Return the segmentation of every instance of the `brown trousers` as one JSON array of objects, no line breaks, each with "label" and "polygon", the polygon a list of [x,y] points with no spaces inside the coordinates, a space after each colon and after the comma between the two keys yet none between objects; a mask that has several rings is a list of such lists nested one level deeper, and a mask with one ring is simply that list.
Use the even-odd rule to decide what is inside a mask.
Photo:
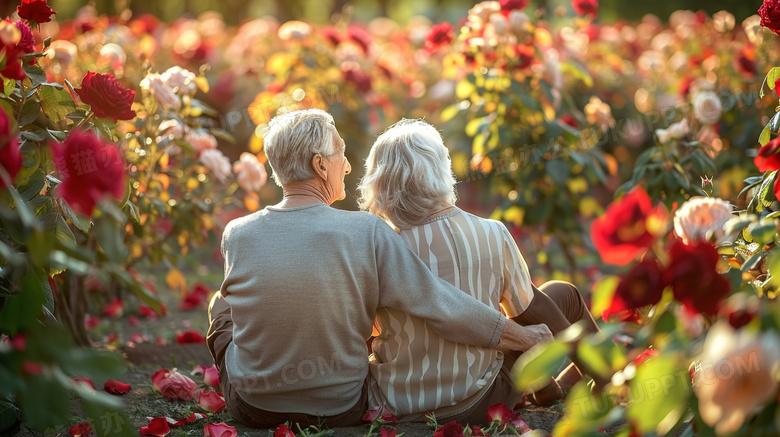
[{"label": "brown trousers", "polygon": [[338,427],[355,426],[363,424],[362,417],[368,409],[368,381],[364,382],[361,397],[355,405],[345,412],[338,415],[326,417],[319,417],[301,413],[281,413],[262,410],[250,405],[243,400],[229,381],[225,364],[225,356],[228,345],[232,342],[233,330],[233,324],[229,307],[218,292],[214,297],[209,307],[209,315],[210,325],[207,337],[207,344],[218,370],[223,393],[227,408],[236,420],[246,426],[254,428],[274,428],[286,422],[297,423],[304,427],[323,424],[329,428]]},{"label": "brown trousers", "polygon": [[[534,287],[534,296],[528,308],[520,315],[511,320],[524,326],[544,323],[548,326],[554,336],[578,321],[583,320],[589,332],[596,333],[599,329],[580,293],[576,287],[570,283],[559,281],[550,281],[538,288]],[[489,407],[495,404],[503,403],[513,409],[524,394],[516,390],[509,373],[522,352],[505,352],[504,361],[502,368],[493,385],[480,401],[468,410],[455,416],[446,419],[446,421],[455,420],[460,423],[479,424],[486,423],[486,415]]]},{"label": "brown trousers", "polygon": [[[303,426],[316,425],[322,421],[329,427],[357,426],[363,423],[361,419],[367,408],[367,381],[364,385],[360,400],[346,412],[336,416],[322,418],[300,413],[279,413],[260,410],[246,403],[231,385],[228,379],[225,364],[225,352],[232,339],[233,325],[228,306],[217,293],[209,308],[209,318],[211,323],[207,337],[207,343],[219,372],[226,404],[228,409],[236,420],[247,426],[255,428],[274,428],[285,421],[296,422]],[[544,284],[538,289],[534,286],[534,296],[528,308],[519,316],[511,320],[524,326],[545,323],[555,335],[580,320],[584,320],[589,332],[597,332],[598,328],[577,288],[571,284],[559,281],[551,281]],[[512,409],[524,394],[516,391],[510,377],[511,369],[521,353],[517,352],[505,353],[503,366],[493,385],[480,401],[468,410],[447,419],[470,424],[481,424],[485,422],[485,416],[489,407],[498,403],[504,403]]]}]

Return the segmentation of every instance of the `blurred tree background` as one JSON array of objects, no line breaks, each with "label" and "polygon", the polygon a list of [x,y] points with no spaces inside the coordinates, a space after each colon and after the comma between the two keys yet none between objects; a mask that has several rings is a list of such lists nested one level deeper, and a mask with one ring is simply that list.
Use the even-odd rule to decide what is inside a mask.
[{"label": "blurred tree background", "polygon": [[[115,14],[129,6],[135,15],[149,13],[167,22],[186,14],[196,15],[206,11],[219,11],[229,24],[237,24],[246,19],[271,15],[283,21],[291,19],[305,19],[314,22],[324,22],[334,13],[341,11],[345,5],[355,6],[355,19],[366,20],[380,16],[386,16],[402,22],[415,15],[424,15],[435,21],[456,21],[477,0],[257,0],[49,0],[52,7],[59,12],[58,19],[70,18],[84,5],[90,4],[96,7],[99,13]],[[635,20],[651,12],[665,20],[672,11],[680,9],[703,10],[711,14],[721,10],[728,10],[741,20],[755,14],[761,4],[761,0],[690,0],[645,2],[633,0],[600,0],[600,21],[611,22],[622,19]],[[549,7],[568,6],[570,0],[530,0],[539,7]],[[0,14],[10,14],[19,2],[15,0],[0,0]]]}]

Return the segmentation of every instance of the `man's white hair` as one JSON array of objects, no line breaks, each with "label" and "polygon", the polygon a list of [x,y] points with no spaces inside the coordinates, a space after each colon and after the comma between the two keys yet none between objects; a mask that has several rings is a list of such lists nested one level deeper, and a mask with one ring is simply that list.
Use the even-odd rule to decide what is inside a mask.
[{"label": "man's white hair", "polygon": [[311,166],[311,161],[315,154],[331,155],[335,152],[335,139],[338,135],[332,116],[323,110],[317,109],[307,109],[282,114],[271,119],[264,135],[263,145],[266,156],[273,172],[273,178],[280,187],[289,182],[294,181],[312,179],[315,175]]},{"label": "man's white hair", "polygon": [[456,181],[452,169],[448,150],[444,145],[440,133],[430,124],[422,120],[402,119],[379,136],[373,146],[365,164],[365,174],[358,188],[360,192],[359,207],[387,220],[398,228],[405,229],[418,225],[437,208],[445,204],[454,205],[456,201],[455,185]]}]

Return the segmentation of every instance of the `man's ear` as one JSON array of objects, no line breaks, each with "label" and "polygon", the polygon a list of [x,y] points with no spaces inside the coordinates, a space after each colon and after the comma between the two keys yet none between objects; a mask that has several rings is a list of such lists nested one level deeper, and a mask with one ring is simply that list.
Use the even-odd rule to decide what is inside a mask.
[{"label": "man's ear", "polygon": [[324,164],[324,157],[320,154],[315,154],[312,158],[312,163],[311,161],[312,168],[316,176],[320,177],[324,180],[327,180],[327,168]]}]

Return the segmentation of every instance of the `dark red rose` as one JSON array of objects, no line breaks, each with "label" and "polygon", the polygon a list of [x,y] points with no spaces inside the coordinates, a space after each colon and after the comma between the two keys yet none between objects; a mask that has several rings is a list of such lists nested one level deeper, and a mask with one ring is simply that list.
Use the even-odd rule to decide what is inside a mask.
[{"label": "dark red rose", "polygon": [[740,50],[738,54],[736,59],[739,70],[748,75],[752,77],[756,74],[757,70],[755,48],[752,44],[747,44]]},{"label": "dark red rose", "polygon": [[85,437],[89,436],[92,432],[92,428],[89,422],[83,422],[76,425],[72,426],[69,430],[71,437]]},{"label": "dark red rose", "polygon": [[665,281],[672,286],[675,299],[679,301],[691,312],[713,315],[717,313],[720,307],[721,300],[728,296],[731,288],[730,281],[716,271],[717,263],[721,258],[714,246],[707,242],[703,242],[693,245],[686,245],[680,240],[676,240],[670,251],[671,259],[665,273]]},{"label": "dark red rose", "polygon": [[632,310],[658,303],[662,296],[665,285],[663,279],[663,272],[655,259],[647,259],[635,265],[626,275],[622,277],[617,287],[608,311],[609,314],[619,314],[626,310]]},{"label": "dark red rose", "polygon": [[444,22],[439,24],[434,24],[426,37],[425,44],[426,49],[432,52],[439,50],[442,47],[450,44],[454,40],[455,36],[454,28],[450,23]]},{"label": "dark red rose", "polygon": [[574,128],[578,128],[578,123],[575,117],[571,114],[568,113],[563,115],[559,118],[559,122],[565,124]]},{"label": "dark red rose", "polygon": [[15,24],[19,30],[21,35],[20,39],[16,46],[20,50],[25,54],[35,52],[35,42],[32,31],[27,24],[21,21],[17,21]]},{"label": "dark red rose", "polygon": [[372,90],[372,84],[371,77],[362,71],[356,68],[350,68],[344,72],[344,77],[347,82],[354,84],[357,89],[362,92],[366,93]]},{"label": "dark red rose", "polygon": [[132,388],[130,384],[126,384],[112,379],[107,380],[104,385],[104,390],[109,393],[115,395],[123,395],[129,393]]},{"label": "dark red rose", "polygon": [[195,330],[188,330],[178,334],[176,339],[177,343],[182,344],[202,344],[206,342],[204,335]]},{"label": "dark red rose", "polygon": [[320,32],[321,36],[332,45],[336,46],[340,44],[342,40],[342,37],[338,30],[331,26],[328,26],[323,28]]},{"label": "dark red rose", "polygon": [[204,302],[201,295],[193,292],[194,293],[187,293],[182,301],[179,305],[179,309],[187,311],[194,310],[200,308]]},{"label": "dark red rose", "polygon": [[73,130],[64,142],[52,145],[55,163],[59,171],[59,176],[62,181],[56,188],[58,196],[66,200],[73,209],[90,217],[96,204],[108,195],[118,200],[123,197],[126,187],[126,177],[125,162],[117,146],[89,132]]},{"label": "dark red rose", "polygon": [[758,13],[761,19],[760,25],[767,28],[779,35],[780,35],[780,0],[764,0],[763,5],[759,8]]},{"label": "dark red rose", "polygon": [[397,429],[391,427],[387,427],[383,426],[380,429],[380,436],[378,437],[396,437],[397,435]]},{"label": "dark red rose", "polygon": [[749,323],[760,315],[761,303],[757,296],[744,293],[736,293],[722,303],[719,316],[728,320],[729,324],[735,329],[739,329]]},{"label": "dark red rose", "polygon": [[[14,128],[10,119],[4,110],[0,109],[0,165],[8,175],[11,183],[21,168],[22,160],[17,137],[13,132]],[[0,190],[6,188],[6,182],[0,177]]]},{"label": "dark red rose", "polygon": [[107,73],[101,74],[92,72],[88,72],[82,80],[81,87],[76,91],[82,101],[90,106],[95,115],[101,118],[111,119],[115,122],[118,120],[131,120],[137,115],[131,108],[135,95],[135,91],[126,88],[112,75]]},{"label": "dark red rose", "polygon": [[114,318],[121,317],[123,313],[123,304],[122,299],[118,298],[113,301],[106,304],[103,308],[103,316],[110,318]]},{"label": "dark red rose", "polygon": [[31,20],[39,23],[43,23],[51,21],[51,16],[57,14],[57,12],[48,7],[47,0],[22,0],[21,5],[17,7],[17,13],[22,19]]},{"label": "dark red rose", "polygon": [[448,422],[442,427],[437,430],[433,435],[433,437],[463,437],[463,425],[460,424],[453,420]]},{"label": "dark red rose", "polygon": [[656,236],[665,232],[667,216],[665,207],[661,205],[653,207],[649,197],[643,188],[639,187],[633,190],[617,201],[612,203],[607,209],[606,213],[594,221],[591,230],[591,237],[604,262],[616,265],[625,265],[635,259],[654,243]]},{"label": "dark red rose", "polygon": [[572,0],[572,6],[577,14],[581,16],[590,15],[594,18],[597,14],[598,10],[598,0]]},{"label": "dark red rose", "polygon": [[520,10],[525,9],[528,5],[528,0],[500,0],[500,3],[502,11]]},{"label": "dark red rose", "polygon": [[347,37],[361,48],[364,54],[368,53],[372,38],[370,34],[365,30],[358,26],[352,26],[348,27],[347,33]]},{"label": "dark red rose", "polygon": [[479,426],[475,425],[473,425],[471,426],[472,432],[472,436],[485,436],[484,432],[482,430]]}]

